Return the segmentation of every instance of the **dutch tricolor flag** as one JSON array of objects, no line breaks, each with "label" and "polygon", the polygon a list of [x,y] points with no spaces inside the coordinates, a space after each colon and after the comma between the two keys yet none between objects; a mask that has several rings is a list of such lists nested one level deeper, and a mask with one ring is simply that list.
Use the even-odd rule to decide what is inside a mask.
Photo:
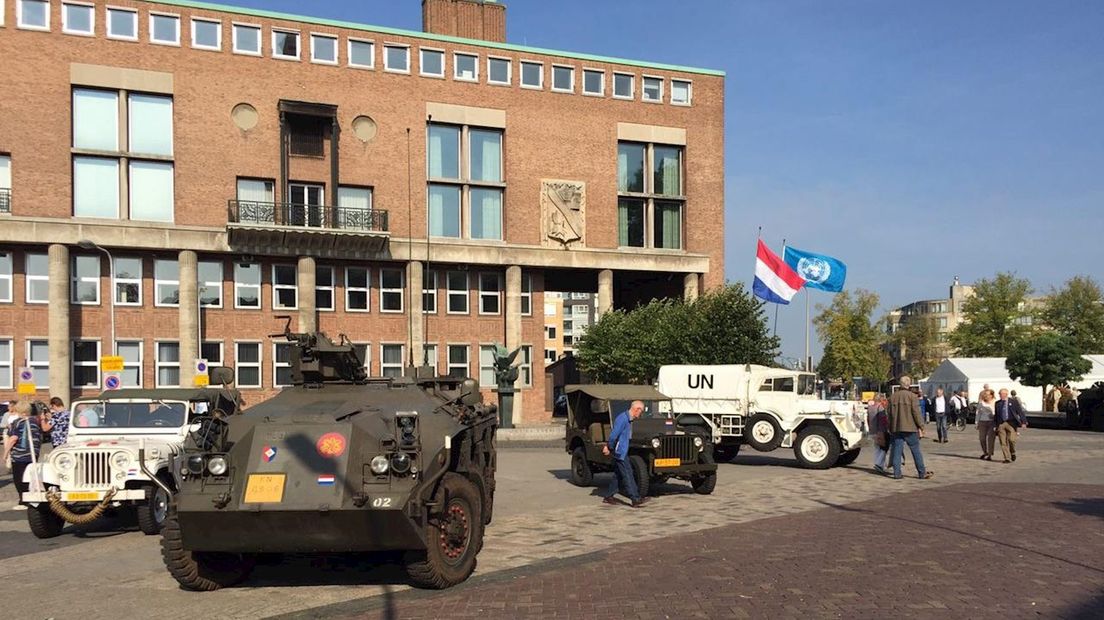
[{"label": "dutch tricolor flag", "polygon": [[755,295],[768,302],[782,304],[788,304],[794,295],[804,286],[806,281],[777,255],[770,250],[761,239],[758,241],[757,256],[753,289]]}]

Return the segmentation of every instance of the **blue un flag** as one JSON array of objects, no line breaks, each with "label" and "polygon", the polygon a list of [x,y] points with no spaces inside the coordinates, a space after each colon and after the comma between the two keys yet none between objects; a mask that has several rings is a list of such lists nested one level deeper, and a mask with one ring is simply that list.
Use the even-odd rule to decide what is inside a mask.
[{"label": "blue un flag", "polygon": [[847,268],[843,262],[833,257],[800,250],[786,246],[784,253],[784,261],[802,277],[806,280],[805,286],[831,292],[841,292],[844,286]]}]

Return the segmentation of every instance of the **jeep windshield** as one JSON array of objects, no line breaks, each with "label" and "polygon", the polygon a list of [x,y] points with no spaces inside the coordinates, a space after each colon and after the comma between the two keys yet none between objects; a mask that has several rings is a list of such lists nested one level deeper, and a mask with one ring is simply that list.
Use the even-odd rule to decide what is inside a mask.
[{"label": "jeep windshield", "polygon": [[86,401],[75,403],[72,411],[71,424],[75,428],[91,430],[102,429],[116,431],[122,429],[178,429],[187,421],[188,403],[177,401],[158,401],[132,401],[122,402],[100,401]]},{"label": "jeep windshield", "polygon": [[[662,401],[642,401],[644,404],[644,410],[640,417],[645,418],[654,418],[661,419],[670,417],[670,406],[664,407],[659,406]],[[611,417],[615,418],[619,414],[624,411],[628,411],[631,405],[632,401],[624,400],[615,400],[610,402]]]}]

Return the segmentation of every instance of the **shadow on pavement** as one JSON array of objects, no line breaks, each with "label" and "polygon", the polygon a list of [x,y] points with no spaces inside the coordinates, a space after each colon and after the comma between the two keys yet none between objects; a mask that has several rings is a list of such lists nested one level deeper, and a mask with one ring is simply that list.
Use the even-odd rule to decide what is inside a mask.
[{"label": "shadow on pavement", "polygon": [[1104,591],[1100,591],[1083,603],[1071,608],[1062,611],[1058,616],[1062,618],[1067,618],[1071,620],[1097,620],[1104,616]]},{"label": "shadow on pavement", "polygon": [[739,465],[760,466],[775,466],[801,469],[801,467],[798,462],[790,458],[785,458],[752,454],[740,454],[730,461],[729,464]]},{"label": "shadow on pavement", "polygon": [[346,585],[350,586],[379,585],[384,586],[384,597],[392,597],[391,585],[405,585],[409,583],[401,562],[401,553],[361,554],[262,554],[257,559],[257,563],[249,578],[234,588],[267,587],[294,587],[328,585]]},{"label": "shadow on pavement", "polygon": [[1074,498],[1069,501],[1059,502],[1053,502],[1052,505],[1060,509],[1080,515],[1095,516],[1104,519],[1104,498]]}]

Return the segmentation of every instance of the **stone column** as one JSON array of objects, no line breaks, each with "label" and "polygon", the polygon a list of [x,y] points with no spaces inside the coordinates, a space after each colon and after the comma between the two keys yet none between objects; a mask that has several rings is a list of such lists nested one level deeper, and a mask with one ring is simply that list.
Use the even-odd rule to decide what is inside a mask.
[{"label": "stone column", "polygon": [[599,272],[598,277],[598,288],[596,314],[598,319],[613,308],[613,271],[607,269]]},{"label": "stone column", "polygon": [[71,384],[70,297],[70,258],[68,246],[60,244],[51,244],[48,249],[48,324],[49,396],[59,396],[68,402],[72,391]]},{"label": "stone column", "polygon": [[691,302],[697,299],[699,295],[699,286],[700,278],[698,273],[691,273],[684,276],[684,300],[687,302]]},{"label": "stone column", "polygon": [[422,294],[424,267],[423,263],[419,261],[409,261],[406,268],[407,288],[409,292],[406,306],[409,319],[409,331],[407,343],[409,348],[408,359],[412,360],[415,367],[422,365],[424,358],[424,349],[425,339]]},{"label": "stone column", "polygon": [[[521,289],[522,271],[520,266],[507,266],[505,280],[505,345],[508,350],[512,351],[521,345],[523,340],[521,304]],[[512,423],[516,424],[523,421],[524,401],[523,402],[524,392],[518,388],[514,395]]]},{"label": "stone column", "polygon": [[299,314],[298,331],[303,332],[312,332],[317,331],[316,284],[316,261],[313,257],[303,256],[298,259],[298,309]]},{"label": "stone column", "polygon": [[200,351],[198,277],[198,264],[196,252],[189,250],[181,250],[178,255],[179,283],[179,297],[178,320],[180,367],[180,387],[191,387],[194,383],[194,360],[200,357]]}]

